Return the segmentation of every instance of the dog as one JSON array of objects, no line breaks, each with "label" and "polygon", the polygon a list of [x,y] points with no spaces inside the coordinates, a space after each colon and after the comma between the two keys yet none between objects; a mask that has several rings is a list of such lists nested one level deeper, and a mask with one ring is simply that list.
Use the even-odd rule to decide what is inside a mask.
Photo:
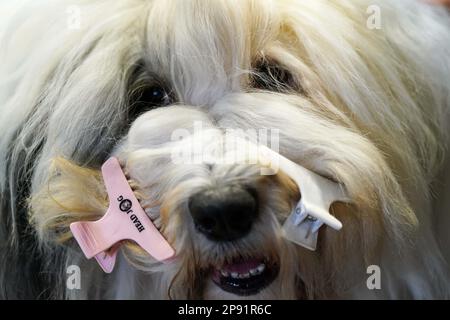
[{"label": "dog", "polygon": [[[46,0],[17,7],[5,23],[1,42],[0,95],[0,298],[11,299],[427,299],[450,297],[448,193],[450,189],[447,158],[450,97],[450,17],[444,8],[416,0],[314,0],[183,0],[59,1]],[[121,241],[117,264],[111,274],[105,274],[93,260],[86,259],[70,231],[71,222],[99,220],[106,212],[109,201],[99,168],[109,157],[117,157],[129,184],[147,215],[177,254],[173,260],[162,264],[131,241]],[[246,161],[226,162],[226,154],[239,152],[239,144],[222,144],[229,130],[264,133],[277,142],[268,146],[300,166],[343,186],[351,202],[333,202],[329,212],[343,223],[339,232],[325,225],[320,228],[315,252],[287,240],[281,228],[302,196],[302,191],[282,168],[272,175],[261,174],[263,163]],[[80,285],[74,289],[66,284],[72,267],[79,267]],[[215,160],[174,159],[174,153],[212,156]],[[372,275],[379,279],[371,286]]]}]

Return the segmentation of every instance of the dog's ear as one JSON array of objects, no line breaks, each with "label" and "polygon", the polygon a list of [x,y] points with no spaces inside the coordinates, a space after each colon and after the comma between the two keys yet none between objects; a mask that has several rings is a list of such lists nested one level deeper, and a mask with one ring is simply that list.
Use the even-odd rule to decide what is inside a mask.
[{"label": "dog's ear", "polygon": [[108,197],[105,189],[100,171],[82,167],[62,158],[56,158],[52,160],[48,181],[43,185],[42,189],[33,194],[29,200],[30,214],[30,222],[35,228],[39,237],[43,242],[50,241],[64,242],[72,237],[69,227],[71,222],[87,220],[98,220],[106,212],[108,205]]}]

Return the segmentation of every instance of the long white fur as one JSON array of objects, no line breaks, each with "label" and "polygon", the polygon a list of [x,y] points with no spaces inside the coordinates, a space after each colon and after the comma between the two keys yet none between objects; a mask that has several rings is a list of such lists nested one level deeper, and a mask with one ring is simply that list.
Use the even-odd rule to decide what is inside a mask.
[{"label": "long white fur", "polygon": [[[444,164],[449,132],[450,80],[450,18],[444,9],[413,0],[379,1],[322,0],[235,1],[152,1],[132,0],[110,1],[48,1],[37,4],[30,1],[10,20],[1,43],[0,64],[0,200],[9,201],[11,209],[0,214],[13,220],[9,235],[13,247],[18,240],[15,224],[17,171],[27,167],[32,184],[31,197],[47,187],[51,159],[62,156],[82,165],[98,165],[98,160],[110,154],[118,155],[143,193],[171,210],[167,220],[158,221],[180,255],[180,260],[168,267],[126,251],[113,276],[105,280],[92,262],[85,262],[75,244],[67,248],[67,264],[82,265],[84,286],[82,291],[67,290],[66,296],[76,298],[167,298],[169,290],[174,297],[234,298],[207,281],[202,292],[193,292],[195,268],[221,261],[217,256],[238,253],[250,255],[262,249],[261,244],[279,254],[281,269],[279,278],[268,288],[252,298],[293,298],[301,296],[323,298],[449,298],[448,243],[438,244],[433,223],[439,213],[434,210],[433,183]],[[288,213],[285,183],[272,180],[260,191],[268,200],[250,237],[235,245],[220,247],[205,240],[194,230],[186,209],[187,199],[193,192],[214,182],[241,179],[257,184],[260,179],[254,166],[220,167],[209,173],[202,165],[175,166],[168,161],[167,145],[175,128],[189,128],[198,120],[217,130],[218,138],[224,128],[249,129],[280,128],[280,153],[300,164],[345,184],[358,208],[346,215],[342,232],[324,231],[320,234],[326,239],[320,253],[311,253],[283,241],[278,228]],[[121,139],[119,134],[126,110],[126,81],[133,65],[144,59],[150,71],[169,82],[178,98],[178,105],[150,111],[138,118]],[[254,62],[263,58],[272,59],[291,71],[305,93],[287,94],[253,90],[248,86]],[[34,210],[32,219],[44,248],[54,246],[48,218]],[[365,285],[366,266],[379,263],[382,271],[382,290],[369,291]],[[381,8],[381,29],[367,29],[367,7],[374,4]],[[75,3],[82,13],[80,29],[67,28],[67,8]],[[450,186],[436,185],[442,198]],[[101,289],[86,284],[106,283]]]}]

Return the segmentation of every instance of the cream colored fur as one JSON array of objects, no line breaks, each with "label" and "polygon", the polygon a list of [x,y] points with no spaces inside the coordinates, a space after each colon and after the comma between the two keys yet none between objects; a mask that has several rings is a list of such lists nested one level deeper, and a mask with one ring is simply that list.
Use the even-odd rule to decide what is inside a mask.
[{"label": "cream colored fur", "polygon": [[[83,290],[67,290],[65,295],[70,298],[237,298],[213,285],[207,270],[237,256],[261,255],[280,264],[280,274],[273,284],[252,298],[449,298],[448,244],[436,237],[434,222],[443,216],[432,208],[437,200],[434,191],[444,198],[450,187],[435,180],[445,163],[448,142],[450,94],[450,17],[443,9],[412,0],[392,1],[308,0],[146,1],[142,0],[48,1],[48,6],[29,4],[11,20],[2,43],[0,74],[0,183],[3,200],[13,205],[0,214],[12,221],[8,237],[13,247],[17,241],[17,172],[24,168],[31,186],[29,214],[43,250],[62,245],[67,253],[67,265],[81,265]],[[193,131],[194,122],[201,122],[208,131],[208,138],[191,137],[192,141],[216,151],[224,129],[251,129],[272,128],[280,130],[279,152],[297,163],[345,185],[354,203],[349,206],[336,204],[332,211],[343,223],[342,231],[321,228],[319,250],[314,253],[284,240],[280,227],[301,195],[285,174],[261,177],[258,164],[216,165],[211,170],[204,164],[173,164],[170,156],[174,148],[183,148],[187,140],[172,142],[172,131],[182,128]],[[68,230],[69,223],[80,219],[95,220],[106,210],[107,199],[99,171],[100,163],[113,154],[119,158],[145,210],[177,251],[177,260],[169,266],[156,262],[131,243],[126,243],[116,271],[106,279],[94,262],[86,262]],[[249,236],[235,243],[221,245],[211,242],[196,231],[187,209],[187,198],[202,188],[242,180],[259,190],[261,213]],[[143,113],[128,128],[125,124],[127,84],[132,69],[139,61],[171,87],[177,103]],[[294,91],[276,92],[252,88],[255,62],[270,60],[290,71],[296,84]],[[381,266],[382,290],[369,290],[366,286],[368,265]],[[66,8],[75,3],[81,11],[80,29],[67,28]],[[381,11],[381,29],[367,28],[368,6],[377,5]]]}]

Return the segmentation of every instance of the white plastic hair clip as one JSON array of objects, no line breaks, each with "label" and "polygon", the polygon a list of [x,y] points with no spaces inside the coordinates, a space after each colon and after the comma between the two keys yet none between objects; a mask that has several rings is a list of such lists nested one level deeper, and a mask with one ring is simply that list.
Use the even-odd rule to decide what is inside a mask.
[{"label": "white plastic hair clip", "polygon": [[316,250],[319,228],[325,224],[336,230],[340,230],[343,224],[335,217],[329,213],[330,206],[335,202],[351,202],[344,190],[343,186],[319,175],[303,167],[296,165],[295,169],[288,173],[283,164],[279,167],[294,179],[299,187],[301,195],[301,199],[288,218],[283,225],[284,234],[287,239],[311,250]]},{"label": "white plastic hair clip", "polygon": [[335,202],[352,202],[347,195],[344,186],[319,175],[299,165],[270,149],[264,146],[258,146],[260,156],[264,160],[269,161],[269,167],[281,170],[294,180],[298,186],[301,194],[301,199],[283,225],[284,236],[290,241],[314,251],[317,246],[318,233],[321,226],[325,224],[336,230],[342,229],[342,223],[335,217],[329,213],[330,206]]},{"label": "white plastic hair clip", "polygon": [[330,214],[330,206],[335,202],[352,202],[347,195],[344,186],[321,176],[297,164],[269,148],[262,145],[253,145],[248,142],[237,139],[251,147],[249,148],[257,148],[257,155],[259,162],[267,165],[271,169],[265,174],[272,174],[279,170],[285,173],[295,181],[299,188],[301,196],[300,200],[284,223],[283,228],[284,235],[288,240],[313,251],[316,250],[317,244],[318,232],[321,226],[325,224],[336,230],[341,230],[342,224],[337,218]]}]

